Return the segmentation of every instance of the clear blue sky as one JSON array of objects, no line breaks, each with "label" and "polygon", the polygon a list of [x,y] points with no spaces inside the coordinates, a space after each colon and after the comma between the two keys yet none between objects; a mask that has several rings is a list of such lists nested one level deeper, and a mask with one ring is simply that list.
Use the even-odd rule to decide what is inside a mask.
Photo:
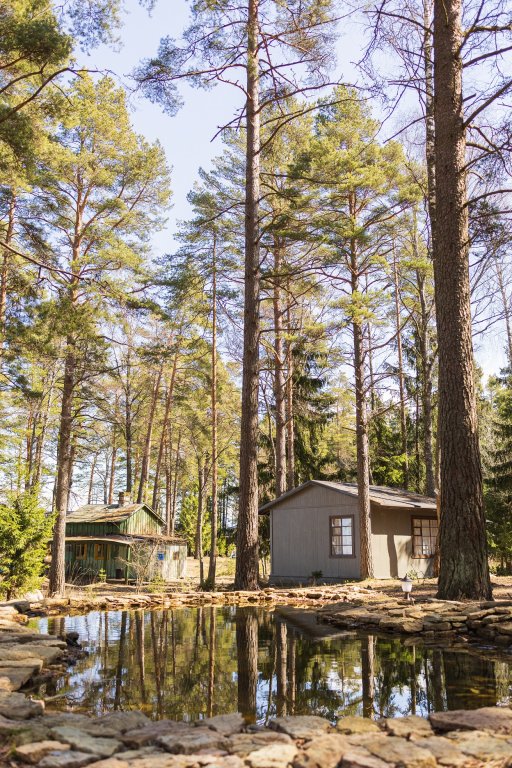
[{"label": "clear blue sky", "polygon": [[[188,218],[189,210],[186,196],[196,180],[199,167],[208,169],[211,159],[222,152],[221,138],[211,141],[219,126],[229,121],[240,104],[240,92],[228,86],[220,85],[209,91],[196,90],[184,85],[181,92],[184,98],[184,105],[175,117],[166,116],[158,106],[134,94],[130,99],[134,127],[150,140],[158,139],[163,146],[172,170],[173,206],[166,229],[153,238],[154,256],[173,250],[173,235],[176,230],[176,220]],[[140,60],[155,54],[161,37],[167,35],[178,38],[188,22],[188,0],[158,0],[151,16],[139,4],[138,0],[127,0],[123,27],[120,33],[122,46],[116,51],[103,45],[79,62],[91,68],[111,72],[123,85],[131,86],[129,74]],[[360,57],[363,44],[363,30],[359,23],[352,19],[344,22],[337,48],[339,66],[338,73],[347,83],[357,80],[356,69],[352,63]],[[497,372],[505,363],[503,333],[496,326],[493,331],[475,341],[477,357],[486,374]]]}]

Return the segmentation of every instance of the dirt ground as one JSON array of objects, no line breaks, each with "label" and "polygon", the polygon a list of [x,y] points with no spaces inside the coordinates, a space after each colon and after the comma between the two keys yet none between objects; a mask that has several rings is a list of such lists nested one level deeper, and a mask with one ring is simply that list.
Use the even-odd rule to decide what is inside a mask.
[{"label": "dirt ground", "polygon": [[[199,585],[199,561],[192,558],[187,558],[186,577],[170,584],[169,591],[176,592],[195,591]],[[110,582],[106,584],[94,584],[84,588],[69,587],[69,593],[77,592],[90,591],[94,594],[133,593],[134,585],[121,582]],[[235,559],[229,558],[218,558],[217,565],[217,587],[221,589],[228,589],[233,584],[235,571]],[[352,583],[392,596],[398,596],[401,592],[399,580],[371,580]],[[492,576],[493,596],[495,600],[512,600],[512,576],[502,577]],[[412,596],[418,598],[435,597],[437,588],[436,579],[416,579],[413,583]],[[204,574],[207,575],[208,561],[205,557],[204,564]]]}]

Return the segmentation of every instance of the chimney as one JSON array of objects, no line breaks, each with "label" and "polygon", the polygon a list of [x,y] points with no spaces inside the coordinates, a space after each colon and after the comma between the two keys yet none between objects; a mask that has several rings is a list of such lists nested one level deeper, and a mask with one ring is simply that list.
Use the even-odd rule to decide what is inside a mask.
[{"label": "chimney", "polygon": [[125,491],[120,491],[119,494],[118,506],[121,507],[126,506],[130,504],[130,496],[129,492]]}]

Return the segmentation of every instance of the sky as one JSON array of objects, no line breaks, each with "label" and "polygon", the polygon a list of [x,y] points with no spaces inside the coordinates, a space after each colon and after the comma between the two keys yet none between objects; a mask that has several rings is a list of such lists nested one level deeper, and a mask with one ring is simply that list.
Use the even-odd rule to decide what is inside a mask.
[{"label": "sky", "polygon": [[[176,223],[188,217],[190,210],[186,197],[197,178],[199,167],[208,169],[212,158],[223,152],[220,136],[212,141],[219,127],[228,122],[240,106],[241,93],[228,85],[219,85],[207,92],[184,85],[181,89],[184,105],[175,117],[164,114],[159,106],[132,92],[129,98],[134,128],[150,140],[157,140],[162,144],[172,171],[173,206],[170,212],[166,228],[152,237],[154,256],[174,250],[173,235],[176,231]],[[188,23],[188,0],[158,0],[151,15],[134,0],[127,0],[123,26],[120,32],[121,45],[115,49],[103,45],[88,55],[80,55],[80,63],[91,69],[108,72],[121,84],[131,89],[130,73],[141,60],[155,54],[161,37],[168,35],[177,39]],[[348,26],[344,23],[337,45],[338,77],[353,83],[357,78],[355,63],[360,57],[363,49],[364,35],[362,24],[353,18]],[[486,376],[497,372],[505,365],[504,346],[504,333],[495,326],[490,333],[474,340],[476,357]]]}]

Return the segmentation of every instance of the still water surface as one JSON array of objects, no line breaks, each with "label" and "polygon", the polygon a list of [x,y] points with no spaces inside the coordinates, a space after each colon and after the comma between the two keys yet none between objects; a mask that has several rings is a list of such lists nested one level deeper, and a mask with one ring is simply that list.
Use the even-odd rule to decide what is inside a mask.
[{"label": "still water surface", "polygon": [[399,716],[414,713],[422,716],[433,710],[468,708],[512,702],[512,661],[495,661],[480,653],[407,646],[400,640],[350,633],[330,633],[331,629],[316,627],[312,615],[278,608],[275,612],[249,608],[209,607],[154,611],[94,612],[84,616],[39,620],[39,630],[57,634],[76,630],[89,656],[78,661],[63,677],[45,684],[38,693],[51,698],[50,708],[99,713],[120,709],[141,709],[152,717],[190,720],[240,710],[250,719],[263,722],[278,714],[317,714],[333,720],[343,715],[356,714],[374,718]]}]

